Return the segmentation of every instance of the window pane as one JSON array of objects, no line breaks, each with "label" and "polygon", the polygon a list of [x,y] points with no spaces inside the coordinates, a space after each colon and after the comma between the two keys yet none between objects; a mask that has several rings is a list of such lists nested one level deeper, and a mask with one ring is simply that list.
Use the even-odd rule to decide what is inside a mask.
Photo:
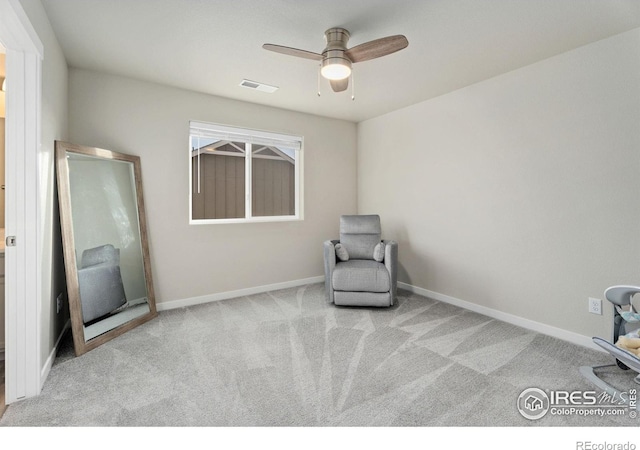
[{"label": "window pane", "polygon": [[245,143],[209,139],[192,136],[191,140],[192,162],[192,219],[212,219],[245,218]]},{"label": "window pane", "polygon": [[252,216],[295,216],[295,173],[296,157],[295,151],[275,146],[252,144]]}]

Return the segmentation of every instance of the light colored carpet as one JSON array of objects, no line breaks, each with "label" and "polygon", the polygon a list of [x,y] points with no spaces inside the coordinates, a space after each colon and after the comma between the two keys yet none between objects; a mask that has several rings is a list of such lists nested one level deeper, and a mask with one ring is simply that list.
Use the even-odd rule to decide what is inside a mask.
[{"label": "light colored carpet", "polygon": [[[524,419],[515,408],[518,395],[527,387],[555,390],[594,389],[578,374],[579,365],[612,363],[609,356],[401,290],[398,303],[389,309],[335,307],[326,303],[322,283],[305,286],[163,312],[156,319],[80,357],[74,358],[69,338],[56,359],[40,396],[10,405],[0,422],[2,426],[429,426],[595,426],[639,425],[628,417],[546,416],[537,422]],[[611,376],[632,388],[632,374],[613,368]]]}]

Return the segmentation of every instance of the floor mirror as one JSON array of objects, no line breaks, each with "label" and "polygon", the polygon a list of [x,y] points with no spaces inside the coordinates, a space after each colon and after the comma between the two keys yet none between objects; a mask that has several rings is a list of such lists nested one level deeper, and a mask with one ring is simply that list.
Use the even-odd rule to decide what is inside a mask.
[{"label": "floor mirror", "polygon": [[150,262],[141,175],[140,157],[103,149],[56,141],[55,146],[60,217],[69,306],[75,354],[79,356],[157,316]]}]

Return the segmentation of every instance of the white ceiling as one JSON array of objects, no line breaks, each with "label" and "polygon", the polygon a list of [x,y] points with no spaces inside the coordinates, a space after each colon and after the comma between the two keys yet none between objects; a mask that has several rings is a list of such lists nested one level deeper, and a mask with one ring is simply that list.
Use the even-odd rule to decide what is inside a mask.
[{"label": "white ceiling", "polygon": [[[117,74],[225,97],[358,122],[434,97],[584,45],[640,26],[640,0],[227,0],[42,0],[70,66]],[[317,96],[317,62],[269,52],[261,48],[264,42],[319,52],[324,48],[324,31],[337,25],[352,32],[348,47],[389,35],[403,34],[409,39],[409,47],[397,53],[354,65],[356,100],[351,101],[351,90],[334,94],[324,79],[321,86],[322,96]],[[270,94],[239,87],[242,78],[279,86],[277,93]]]}]

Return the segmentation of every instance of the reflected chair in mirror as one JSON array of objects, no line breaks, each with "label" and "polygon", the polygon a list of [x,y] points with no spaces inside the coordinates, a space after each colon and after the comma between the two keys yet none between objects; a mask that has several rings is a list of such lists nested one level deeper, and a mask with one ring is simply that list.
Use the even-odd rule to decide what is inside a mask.
[{"label": "reflected chair in mirror", "polygon": [[81,266],[78,270],[78,279],[83,320],[86,324],[109,314],[126,304],[126,297],[122,280],[120,266],[120,251],[110,244],[85,250],[82,254]]},{"label": "reflected chair in mirror", "polygon": [[340,219],[340,239],[324,241],[324,251],[325,283],[326,295],[329,302],[341,306],[392,307],[396,298],[397,288],[397,261],[398,243],[391,240],[381,240],[381,230],[380,217],[376,215],[343,215]]}]

